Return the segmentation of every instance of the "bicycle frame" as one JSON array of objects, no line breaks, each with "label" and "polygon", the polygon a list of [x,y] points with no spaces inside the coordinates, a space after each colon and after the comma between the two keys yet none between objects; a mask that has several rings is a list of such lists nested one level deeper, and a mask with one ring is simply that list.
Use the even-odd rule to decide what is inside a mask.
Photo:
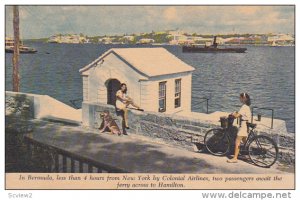
[{"label": "bicycle frame", "polygon": [[[247,148],[252,138],[256,136],[255,132],[254,134],[254,129],[253,127],[250,131],[249,129],[249,133],[247,137],[246,142],[245,144],[241,145],[240,151],[243,152],[247,151]],[[233,134],[231,132],[233,127],[230,127],[226,128],[222,128],[225,129],[224,132],[225,133],[224,136],[225,137],[227,136],[229,138],[230,142],[231,145],[235,144],[235,138],[233,138]]]},{"label": "bicycle frame", "polygon": [[[257,135],[255,130],[256,126],[255,124],[249,124],[248,129],[249,127],[249,133],[246,139],[245,143],[240,146],[240,151],[241,155],[248,155],[252,162],[256,165],[262,167],[269,167],[273,165],[276,161],[278,157],[278,148],[276,142],[271,138],[267,136],[261,135]],[[204,140],[207,150],[212,154],[218,156],[223,156],[230,152],[235,144],[235,138],[236,126],[231,126],[229,127],[225,127],[215,128],[208,131],[205,136]]]}]

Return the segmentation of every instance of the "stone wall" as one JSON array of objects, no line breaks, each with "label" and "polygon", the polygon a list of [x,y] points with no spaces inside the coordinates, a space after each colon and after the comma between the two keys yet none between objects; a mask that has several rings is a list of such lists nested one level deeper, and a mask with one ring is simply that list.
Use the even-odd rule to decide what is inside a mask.
[{"label": "stone wall", "polygon": [[[219,124],[208,122],[210,121],[205,121],[194,118],[184,117],[177,115],[170,115],[152,112],[142,112],[134,110],[129,110],[129,122],[130,128],[129,133],[141,135],[149,137],[154,140],[163,142],[171,145],[180,147],[192,151],[197,151],[205,149],[203,145],[205,133],[209,130],[213,128],[219,127]],[[294,134],[290,134],[281,132],[276,132],[276,130],[266,130],[259,128],[257,133],[261,135],[266,135],[273,138],[278,144],[280,151],[279,161],[284,163],[293,165],[295,161],[295,149]],[[83,124],[84,126],[88,126],[92,128],[99,128],[101,121],[99,113],[107,109],[117,121],[117,122],[121,128],[122,117],[116,115],[115,109],[113,106],[105,104],[83,102],[82,108]]]},{"label": "stone wall", "polygon": [[[156,141],[193,151],[203,150],[204,135],[209,129],[219,127],[219,123],[215,123],[197,118],[185,117],[177,115],[171,115],[153,112],[142,112],[134,110],[130,110],[129,113],[130,134],[142,135],[150,138]],[[31,119],[41,116],[39,113],[43,108],[44,110],[49,100],[47,96],[46,101],[43,100],[42,95],[36,95],[20,93],[6,92],[5,101],[6,131],[18,129],[16,133],[30,132],[33,128],[30,122]],[[294,166],[295,160],[295,134],[290,134],[286,132],[275,129],[263,128],[259,128],[257,128],[258,134],[266,135],[273,138],[277,142],[280,151],[279,156],[279,162]],[[101,122],[100,115],[101,111],[108,110],[116,120],[117,124],[122,128],[122,117],[116,115],[115,107],[105,104],[83,102],[82,107],[82,124],[85,126],[96,129],[100,127]]]},{"label": "stone wall", "polygon": [[47,95],[41,95],[25,93],[6,91],[5,96],[6,110],[5,111],[6,116],[11,116],[20,117],[21,114],[22,117],[42,119],[47,119],[58,120],[80,125],[81,123],[81,110],[78,110],[71,107]]}]

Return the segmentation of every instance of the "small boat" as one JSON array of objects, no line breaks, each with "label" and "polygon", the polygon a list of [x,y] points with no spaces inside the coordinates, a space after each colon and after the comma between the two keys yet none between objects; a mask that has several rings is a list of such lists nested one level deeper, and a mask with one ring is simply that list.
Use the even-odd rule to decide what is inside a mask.
[{"label": "small boat", "polygon": [[234,48],[218,48],[218,43],[216,43],[216,36],[214,36],[214,39],[213,44],[209,46],[205,45],[204,47],[200,46],[190,45],[192,46],[183,46],[182,49],[183,53],[246,53],[244,52],[248,49],[246,48],[238,48],[240,47]]},{"label": "small boat", "polygon": [[[10,38],[5,38],[5,52],[8,53],[13,53],[14,51],[14,40]],[[30,54],[35,53],[38,51],[35,49],[30,47],[24,46],[22,42],[20,40],[19,51],[19,52],[25,54]]]}]

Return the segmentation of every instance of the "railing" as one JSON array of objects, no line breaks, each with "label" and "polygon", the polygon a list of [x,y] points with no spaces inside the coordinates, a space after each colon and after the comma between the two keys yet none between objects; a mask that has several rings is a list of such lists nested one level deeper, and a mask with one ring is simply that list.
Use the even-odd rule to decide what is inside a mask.
[{"label": "railing", "polygon": [[273,125],[274,115],[274,109],[270,108],[263,107],[259,107],[253,106],[252,108],[252,112],[251,123],[253,123],[253,117],[254,109],[261,110],[268,110],[272,111],[271,125],[271,129],[273,129]]},{"label": "railing", "polygon": [[29,137],[25,136],[24,140],[27,145],[27,155],[29,160],[32,159],[38,155],[42,158],[36,158],[41,162],[40,160],[45,159],[46,155],[48,159],[46,159],[47,164],[44,167],[47,172],[66,173],[122,173],[126,173],[126,171],[116,168],[82,156],[77,154],[72,153],[55,147],[44,144],[40,142],[34,140]]},{"label": "railing", "polygon": [[84,100],[81,98],[78,99],[70,100],[70,103],[77,109],[81,108],[77,105],[77,102],[81,102]]},{"label": "railing", "polygon": [[208,115],[209,109],[209,101],[210,99],[206,97],[201,97],[203,98],[197,98],[200,99],[204,99],[204,101],[199,102],[198,105],[194,106],[196,109],[200,109],[199,105],[202,103],[206,102],[206,112]]}]

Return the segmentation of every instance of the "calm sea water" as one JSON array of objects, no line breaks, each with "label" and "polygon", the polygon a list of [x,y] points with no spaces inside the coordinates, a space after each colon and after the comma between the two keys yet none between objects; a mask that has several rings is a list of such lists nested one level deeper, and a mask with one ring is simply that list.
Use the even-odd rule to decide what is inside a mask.
[{"label": "calm sea water", "polygon": [[[202,98],[209,98],[209,112],[221,110],[230,112],[238,109],[240,104],[238,95],[242,92],[246,92],[250,94],[252,101],[252,105],[259,107],[266,107],[274,109],[274,117],[285,120],[289,132],[295,132],[295,51],[294,47],[248,47],[247,53],[241,54],[235,54],[229,53],[225,54],[203,53],[181,53],[181,47],[175,46],[163,46],[169,51],[196,69],[193,74],[192,91],[192,110],[199,112],[206,112],[206,104]],[[82,98],[82,81],[78,70],[88,64],[110,48],[129,47],[124,45],[67,44],[28,43],[28,45],[37,49],[38,53],[30,55],[22,54],[20,59],[21,85],[21,91],[24,92],[40,94],[46,94],[70,105],[70,100]],[[6,90],[12,90],[12,54],[6,54]],[[257,110],[254,114],[259,112],[264,116],[271,116],[271,111]],[[146,47],[144,46],[133,46],[136,47]]]}]

